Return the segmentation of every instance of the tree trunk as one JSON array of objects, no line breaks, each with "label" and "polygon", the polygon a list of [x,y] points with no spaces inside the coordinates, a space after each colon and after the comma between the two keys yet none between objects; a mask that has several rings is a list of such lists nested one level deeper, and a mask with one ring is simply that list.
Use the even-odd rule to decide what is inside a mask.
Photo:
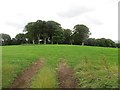
[{"label": "tree trunk", "polygon": [[84,42],[82,42],[82,46],[84,46]]},{"label": "tree trunk", "polygon": [[51,44],[53,44],[53,36],[51,39]]},{"label": "tree trunk", "polygon": [[44,38],[44,44],[46,44],[46,38]]},{"label": "tree trunk", "polygon": [[35,43],[34,38],[32,41],[34,45]]},{"label": "tree trunk", "polygon": [[48,38],[46,38],[46,43],[49,43]]},{"label": "tree trunk", "polygon": [[71,46],[72,45],[72,41],[70,41]]},{"label": "tree trunk", "polygon": [[40,35],[36,36],[38,37],[38,44],[40,44]]}]

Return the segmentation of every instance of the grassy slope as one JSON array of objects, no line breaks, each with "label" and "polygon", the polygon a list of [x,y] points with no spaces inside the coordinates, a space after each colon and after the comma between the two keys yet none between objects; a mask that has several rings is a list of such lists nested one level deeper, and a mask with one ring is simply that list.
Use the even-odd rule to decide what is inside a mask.
[{"label": "grassy slope", "polygon": [[[24,46],[20,45],[22,46],[4,46],[3,49],[3,87],[9,87],[11,83],[18,74],[27,67],[33,62],[40,58],[45,58],[45,62],[46,62],[48,66],[54,70],[58,64],[58,63],[60,60],[64,60],[70,65],[73,67],[74,67],[82,61],[80,60],[82,60],[86,59],[90,61],[94,61],[96,65],[100,65],[99,64],[100,61],[106,59],[112,67],[113,66],[117,64],[118,64],[118,50],[114,48],[110,48],[94,47],[83,46],[61,45],[34,45]],[[53,76],[52,74],[51,77],[54,76],[55,78],[55,72]],[[54,87],[55,83],[52,87]],[[57,81],[52,80],[55,82]],[[40,77],[42,76],[37,76]],[[34,83],[33,86],[34,88]]]}]

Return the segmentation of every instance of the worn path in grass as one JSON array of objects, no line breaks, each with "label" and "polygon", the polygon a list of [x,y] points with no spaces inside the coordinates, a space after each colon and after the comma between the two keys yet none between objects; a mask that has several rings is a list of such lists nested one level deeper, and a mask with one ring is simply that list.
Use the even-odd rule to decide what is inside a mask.
[{"label": "worn path in grass", "polygon": [[43,67],[44,63],[45,62],[41,59],[37,61],[31,66],[26,70],[23,72],[22,73],[22,74],[17,77],[13,83],[11,87],[12,88],[27,88],[33,76]]},{"label": "worn path in grass", "polygon": [[75,73],[73,69],[64,62],[61,62],[58,67],[58,73],[59,87],[62,88],[77,88],[78,87],[77,80],[74,75],[74,73]]}]

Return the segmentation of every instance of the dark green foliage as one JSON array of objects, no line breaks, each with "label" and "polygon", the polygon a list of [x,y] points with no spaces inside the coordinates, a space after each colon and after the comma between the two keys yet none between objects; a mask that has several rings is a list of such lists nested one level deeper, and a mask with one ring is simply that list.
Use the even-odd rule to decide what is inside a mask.
[{"label": "dark green foliage", "polygon": [[3,34],[0,34],[1,39],[0,37],[1,40],[0,40],[2,43],[2,45],[10,45],[11,43],[11,39],[10,35],[2,33]]},{"label": "dark green foliage", "polygon": [[17,38],[12,38],[11,46],[12,45],[19,45],[19,44],[16,39]]},{"label": "dark green foliage", "polygon": [[[33,42],[34,45],[35,41],[35,40],[39,42],[40,43],[39,41],[40,39],[41,38],[45,45],[47,43],[45,42],[56,43],[63,43],[63,40],[65,44],[71,44],[72,42],[76,44],[81,44],[85,39],[89,37],[90,33],[89,32],[89,28],[87,26],[83,25],[76,25],[74,28],[74,32],[72,35],[72,31],[68,29],[63,31],[61,31],[61,25],[58,23],[54,21],[46,21],[48,22],[44,21],[38,20],[35,22],[28,23],[25,27],[25,30],[27,33],[30,39],[31,38]],[[64,33],[64,35],[61,34]]]},{"label": "dark green foliage", "polygon": [[72,31],[69,29],[64,29],[64,42],[62,43],[67,44],[72,44]]},{"label": "dark green foliage", "polygon": [[85,40],[85,45],[91,46],[95,46],[108,47],[116,47],[115,41],[114,43],[111,39],[99,38],[101,39],[89,38]]},{"label": "dark green foliage", "polygon": [[88,38],[90,34],[89,28],[88,27],[84,25],[78,25],[80,24],[74,26],[74,30],[73,33],[74,31],[73,36],[74,44],[81,44],[85,41],[84,40]]},{"label": "dark green foliage", "polygon": [[113,41],[109,39],[101,38],[102,39],[97,39],[97,46],[108,47],[115,47],[115,42],[113,42]]},{"label": "dark green foliage", "polygon": [[[120,44],[118,42],[117,44],[110,39],[100,38],[101,39],[89,38],[89,37],[91,34],[88,27],[82,24],[78,24],[74,26],[73,31],[69,29],[63,29],[60,24],[54,21],[46,21],[38,20],[35,22],[30,22],[26,25],[25,26],[24,30],[25,34],[21,34],[21,33],[16,35],[16,37],[12,39],[12,41],[11,42],[11,37],[9,35],[5,34],[3,34],[3,39],[1,37],[0,42],[0,43],[4,43],[1,45],[11,45],[9,44],[15,45],[28,43],[29,44],[33,43],[34,44],[51,44],[55,43],[54,44],[58,43],[63,44],[67,44],[84,45],[93,46],[110,47],[116,47],[120,48]],[[2,34],[0,34],[1,35],[2,37]]]},{"label": "dark green foliage", "polygon": [[97,42],[95,38],[89,38],[84,41],[85,45],[94,46],[98,45],[97,44]]},{"label": "dark green foliage", "polygon": [[120,48],[120,43],[116,43],[116,47]]},{"label": "dark green foliage", "polygon": [[24,32],[25,31],[26,32],[26,36],[27,36],[30,42],[30,39],[33,43],[34,45],[35,43],[36,38],[37,40],[37,35],[38,31],[36,26],[37,26],[35,22],[31,22],[29,23],[25,26]]},{"label": "dark green foliage", "polygon": [[57,30],[61,29],[61,25],[58,23],[54,21],[47,21],[47,26],[48,32],[48,36],[50,40],[50,43],[53,44],[53,37],[56,32],[56,30]]},{"label": "dark green foliage", "polygon": [[63,43],[64,39],[64,34],[62,29],[60,30],[56,30],[53,36],[53,42],[59,44],[59,43]]},{"label": "dark green foliage", "polygon": [[[46,21],[48,22],[44,21],[38,20],[35,22],[28,23],[25,27],[25,30],[24,30],[26,33],[28,37],[28,39],[32,41],[34,45],[34,43],[39,43],[40,45],[40,41],[45,44],[48,42],[49,44],[49,42],[52,43],[53,43],[53,36],[54,35],[60,35],[56,33],[57,31],[61,29],[61,25],[58,23],[54,21]],[[58,37],[62,37],[60,36],[58,36]],[[55,39],[54,37],[55,42],[56,40]],[[56,39],[58,39],[57,37]],[[54,36],[55,37],[57,36],[55,36]]]},{"label": "dark green foliage", "polygon": [[17,44],[24,44],[28,41],[26,41],[26,37],[25,34],[20,33],[16,35],[15,38],[14,40],[13,38],[13,41],[14,43],[16,38]]}]

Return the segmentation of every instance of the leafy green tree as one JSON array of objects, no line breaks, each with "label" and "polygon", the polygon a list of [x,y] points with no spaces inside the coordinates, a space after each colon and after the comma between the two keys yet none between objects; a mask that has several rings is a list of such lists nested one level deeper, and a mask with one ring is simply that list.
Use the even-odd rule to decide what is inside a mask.
[{"label": "leafy green tree", "polygon": [[25,34],[21,33],[20,33],[15,36],[15,37],[17,41],[18,44],[22,44],[26,43],[26,38]]},{"label": "leafy green tree", "polygon": [[43,21],[42,24],[42,36],[44,44],[46,44],[48,36],[48,31],[46,21]]},{"label": "leafy green tree", "polygon": [[57,29],[58,31],[60,27],[61,29],[61,25],[58,23],[54,21],[47,21],[46,25],[47,23],[48,35],[48,36],[50,40],[51,44],[53,44],[53,37],[56,32]]},{"label": "leafy green tree", "polygon": [[58,44],[61,43],[59,44],[63,43],[64,39],[64,34],[62,29],[58,29],[60,30],[56,30],[53,37],[53,42]]},{"label": "leafy green tree", "polygon": [[78,25],[80,24],[74,26],[73,36],[74,44],[81,44],[85,41],[84,40],[88,38],[90,34],[89,28],[88,27],[84,25]]},{"label": "leafy green tree", "polygon": [[12,38],[11,43],[11,45],[18,45],[19,44],[16,39],[17,38]]},{"label": "leafy green tree", "polygon": [[43,21],[41,20],[37,20],[35,23],[36,31],[37,33],[36,34],[38,42],[38,44],[40,44],[41,36],[42,38],[43,28]]},{"label": "leafy green tree", "polygon": [[105,43],[106,47],[116,47],[116,46],[115,42],[110,39],[105,39]]},{"label": "leafy green tree", "polygon": [[97,44],[97,42],[95,38],[89,38],[84,41],[85,45],[92,46],[96,46]]},{"label": "leafy green tree", "polygon": [[10,45],[11,43],[11,39],[10,35],[2,33],[0,35],[1,37],[2,45]]},{"label": "leafy green tree", "polygon": [[35,22],[32,22],[28,23],[25,27],[24,32],[26,32],[26,37],[27,35],[28,39],[32,40],[33,44],[35,44],[35,40],[37,39],[37,32],[38,34],[36,27]]},{"label": "leafy green tree", "polygon": [[120,48],[120,43],[116,43],[116,47]]},{"label": "leafy green tree", "polygon": [[72,44],[72,31],[69,29],[64,29],[64,44]]},{"label": "leafy green tree", "polygon": [[[47,42],[51,43],[55,42],[53,43],[62,43],[64,39],[64,43],[68,43],[69,44],[73,42],[74,40],[74,43],[78,43],[79,44],[83,42],[88,36],[89,38],[89,29],[84,25],[76,25],[74,28],[74,32],[72,36],[72,31],[68,29],[69,30],[64,30],[64,33],[63,31],[60,24],[54,21],[46,21],[38,20],[35,22],[31,22],[26,25],[24,30],[26,33],[27,38],[28,36],[29,41],[32,41],[34,45],[36,43],[34,42],[39,43],[40,43],[41,38],[44,44],[48,43]],[[58,41],[58,42],[56,41],[57,39]]]},{"label": "leafy green tree", "polygon": [[97,46],[108,47],[116,47],[115,42],[110,39],[100,38],[101,39],[96,39],[97,43]]}]

